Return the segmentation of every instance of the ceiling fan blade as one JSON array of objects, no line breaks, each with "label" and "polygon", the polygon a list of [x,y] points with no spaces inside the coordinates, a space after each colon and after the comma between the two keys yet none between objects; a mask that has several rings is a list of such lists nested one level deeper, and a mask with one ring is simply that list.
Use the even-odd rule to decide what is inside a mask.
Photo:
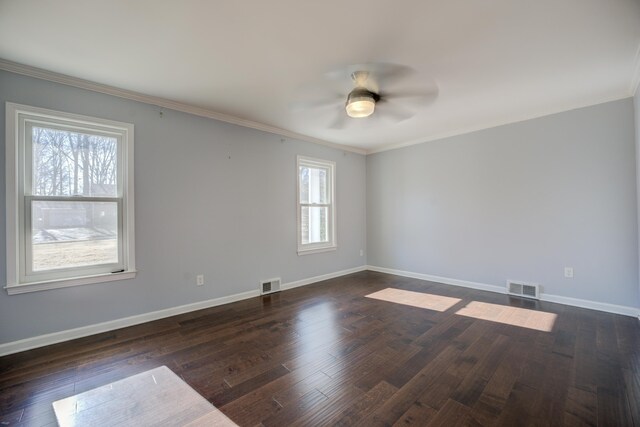
[{"label": "ceiling fan blade", "polygon": [[381,91],[380,96],[387,98],[393,97],[394,98],[416,97],[431,98],[437,97],[439,93],[438,87],[434,84],[427,88],[424,87],[420,88],[411,88],[399,90],[390,90],[385,88],[385,90]]},{"label": "ceiling fan blade", "polygon": [[379,63],[377,64],[372,64],[371,73],[372,77],[380,87],[388,87],[416,73],[415,70],[410,67],[398,64],[384,63]]},{"label": "ceiling fan blade", "polygon": [[437,98],[437,92],[430,94],[403,95],[391,94],[384,94],[380,96],[383,100],[392,102],[396,104],[400,104],[406,107],[414,109],[422,108],[431,105]]},{"label": "ceiling fan blade", "polygon": [[413,74],[415,71],[410,67],[402,65],[389,63],[362,63],[358,64],[354,64],[332,70],[325,74],[328,79],[336,79],[341,80],[345,78],[350,78],[354,72],[363,71],[368,72],[373,76],[380,78],[389,78],[402,77]]},{"label": "ceiling fan blade", "polygon": [[377,111],[382,117],[391,119],[396,122],[401,122],[406,120],[414,116],[415,112],[408,109],[397,104],[384,99],[381,99],[376,106]]},{"label": "ceiling fan blade", "polygon": [[340,109],[336,117],[332,123],[329,126],[330,129],[342,129],[346,128],[349,123],[350,118],[349,118],[344,110],[345,109]]},{"label": "ceiling fan blade", "polygon": [[331,80],[344,81],[351,81],[353,73],[364,72],[369,74],[364,78],[356,83],[361,85],[373,92],[378,93],[380,88],[411,75],[415,73],[413,69],[407,66],[389,63],[362,63],[350,65],[333,70],[326,73],[326,77]]},{"label": "ceiling fan blade", "polygon": [[336,94],[331,97],[317,100],[309,100],[299,101],[293,102],[289,104],[291,110],[298,111],[303,111],[315,109],[320,109],[330,107],[334,107],[345,100],[345,96],[341,94]]}]

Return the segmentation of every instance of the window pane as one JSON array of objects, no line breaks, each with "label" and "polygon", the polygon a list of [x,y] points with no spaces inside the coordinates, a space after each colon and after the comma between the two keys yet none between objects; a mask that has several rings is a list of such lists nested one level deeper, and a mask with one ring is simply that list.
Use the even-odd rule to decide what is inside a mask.
[{"label": "window pane", "polygon": [[301,166],[299,171],[300,175],[300,202],[306,204],[311,204],[315,203],[320,204],[327,204],[329,194],[328,169],[324,168],[314,168],[305,166]]},{"label": "window pane", "polygon": [[118,263],[118,204],[114,202],[70,202],[48,201],[32,201],[32,271],[39,271],[64,268]]},{"label": "window pane", "polygon": [[328,207],[301,207],[301,224],[302,242],[303,244],[328,242],[329,240]]},{"label": "window pane", "polygon": [[300,203],[309,204],[309,168],[304,166],[300,166],[299,172],[300,194]]},{"label": "window pane", "polygon": [[86,134],[58,129],[32,126],[32,156],[33,160],[32,189],[32,195],[66,196],[72,195],[117,197],[116,175],[117,166],[117,139],[113,137]]}]

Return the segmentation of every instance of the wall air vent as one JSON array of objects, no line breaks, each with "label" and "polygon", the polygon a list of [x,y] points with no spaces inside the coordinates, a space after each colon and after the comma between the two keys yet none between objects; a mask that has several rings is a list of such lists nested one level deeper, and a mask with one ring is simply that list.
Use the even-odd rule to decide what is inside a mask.
[{"label": "wall air vent", "polygon": [[515,295],[528,298],[539,299],[539,285],[535,284],[513,281],[509,280],[507,283],[507,293],[511,295]]},{"label": "wall air vent", "polygon": [[260,288],[261,293],[262,295],[269,294],[280,291],[281,279],[279,278],[275,278],[273,279],[265,280],[261,281]]}]

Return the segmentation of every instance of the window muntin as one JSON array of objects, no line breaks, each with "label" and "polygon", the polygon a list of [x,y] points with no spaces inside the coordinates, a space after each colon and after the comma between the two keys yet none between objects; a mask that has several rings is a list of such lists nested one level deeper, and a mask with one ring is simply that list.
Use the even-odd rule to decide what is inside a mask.
[{"label": "window muntin", "polygon": [[298,203],[298,253],[307,253],[335,249],[336,245],[335,230],[335,204],[334,200],[335,186],[335,163],[326,161],[299,156],[297,161]]},{"label": "window muntin", "polygon": [[[8,228],[7,251],[7,288],[10,293],[26,292],[25,288],[37,284],[39,290],[71,285],[63,281],[72,280],[74,284],[114,280],[113,273],[134,272],[133,199],[133,125],[115,122],[7,103],[7,156],[16,160],[7,170],[7,199],[8,221],[16,225]],[[10,289],[22,287],[18,292]],[[92,278],[86,282],[81,278]]]}]

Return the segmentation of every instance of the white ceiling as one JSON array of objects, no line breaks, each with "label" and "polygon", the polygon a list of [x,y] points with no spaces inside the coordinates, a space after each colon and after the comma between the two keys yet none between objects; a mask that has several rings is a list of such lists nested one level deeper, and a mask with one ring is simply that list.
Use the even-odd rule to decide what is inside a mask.
[{"label": "white ceiling", "polygon": [[[373,151],[465,132],[630,96],[639,78],[640,0],[420,0],[393,2],[386,0],[314,1],[289,0],[255,1],[219,0],[215,1],[99,0],[0,0],[0,57],[7,60],[198,107],[292,132],[325,141]],[[416,114],[403,122],[386,121],[376,113],[369,119],[351,119],[346,129],[330,129],[331,122],[344,110],[341,99],[331,108],[291,108],[301,101],[313,101],[350,92],[350,82],[326,78],[328,72],[356,63],[395,63],[411,67],[416,72],[387,90],[424,90],[436,85],[439,93],[434,102],[412,107]]]}]

